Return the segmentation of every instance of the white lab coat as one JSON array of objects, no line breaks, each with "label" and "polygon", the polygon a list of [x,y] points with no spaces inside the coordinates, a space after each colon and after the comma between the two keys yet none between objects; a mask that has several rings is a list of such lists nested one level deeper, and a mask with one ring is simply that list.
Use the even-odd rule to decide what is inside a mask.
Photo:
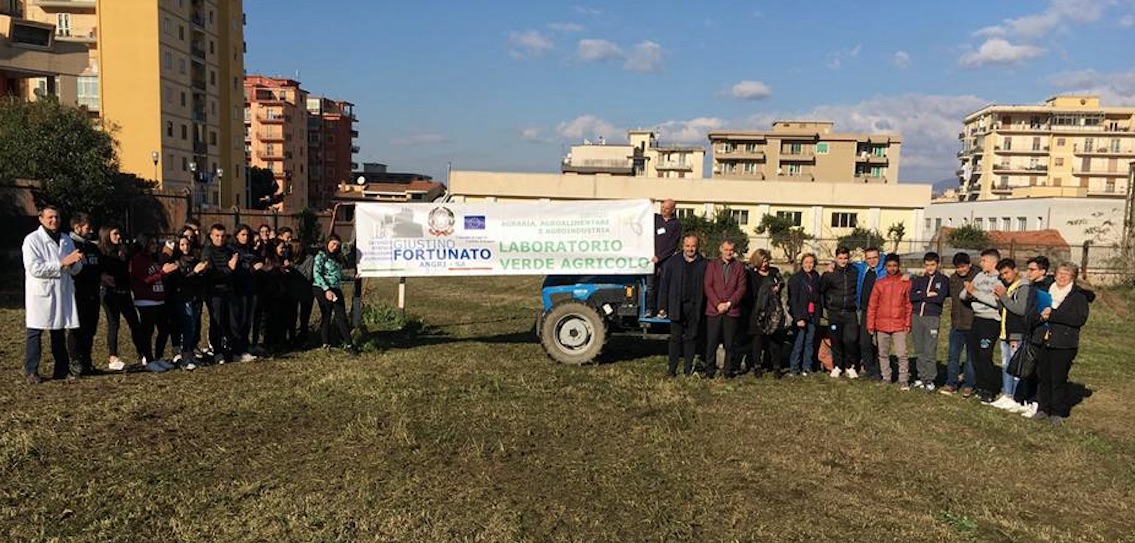
[{"label": "white lab coat", "polygon": [[25,237],[22,247],[22,254],[25,272],[25,303],[26,327],[30,329],[52,330],[71,329],[79,327],[73,277],[83,268],[81,260],[65,270],[60,263],[61,259],[75,250],[73,242],[68,235],[62,234],[57,245],[42,226]]}]

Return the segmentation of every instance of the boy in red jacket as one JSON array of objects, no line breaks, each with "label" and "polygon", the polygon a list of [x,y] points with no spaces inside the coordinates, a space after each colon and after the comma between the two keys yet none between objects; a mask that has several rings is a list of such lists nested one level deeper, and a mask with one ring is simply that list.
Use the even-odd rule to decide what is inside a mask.
[{"label": "boy in red jacket", "polygon": [[877,281],[869,299],[868,312],[867,331],[875,337],[878,349],[880,367],[884,383],[891,383],[890,349],[893,344],[899,367],[898,384],[902,390],[909,390],[909,362],[906,351],[906,340],[911,328],[912,304],[910,298],[911,282],[902,279],[898,255],[888,254],[885,260],[886,275]]}]

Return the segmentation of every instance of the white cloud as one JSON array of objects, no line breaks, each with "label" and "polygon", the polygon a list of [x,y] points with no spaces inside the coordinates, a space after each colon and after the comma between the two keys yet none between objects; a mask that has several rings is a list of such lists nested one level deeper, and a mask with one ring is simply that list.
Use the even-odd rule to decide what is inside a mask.
[{"label": "white cloud", "polygon": [[582,39],[578,42],[577,51],[577,57],[580,61],[587,62],[602,62],[621,59],[625,56],[622,50],[616,43],[602,39]]},{"label": "white cloud", "polygon": [[663,51],[662,46],[655,42],[647,40],[636,44],[627,55],[624,64],[624,68],[628,70],[640,72],[655,72],[662,69]]},{"label": "white cloud", "polygon": [[1127,28],[1135,27],[1135,14],[1130,14],[1121,18],[1119,22],[1120,26]]},{"label": "white cloud", "polygon": [[660,141],[666,144],[681,144],[706,145],[708,132],[723,128],[727,124],[725,120],[714,117],[700,117],[683,121],[667,121],[656,125],[656,130]]},{"label": "white cloud", "polygon": [[848,49],[842,49],[828,54],[826,66],[831,69],[837,70],[842,67],[844,59],[857,59],[862,48],[861,44],[858,44],[853,47]]},{"label": "white cloud", "polygon": [[767,98],[772,95],[772,89],[767,85],[761,81],[743,80],[732,86],[729,92],[732,97],[743,100],[758,100]]},{"label": "white cloud", "polygon": [[518,130],[519,139],[522,141],[532,143],[547,143],[551,141],[544,133],[543,129],[536,127],[523,127]]},{"label": "white cloud", "polygon": [[565,33],[572,32],[580,32],[584,30],[583,26],[575,23],[559,22],[554,22],[547,25],[550,29]]},{"label": "white cloud", "polygon": [[561,137],[573,141],[580,141],[586,138],[594,140],[603,137],[609,139],[617,136],[623,132],[611,123],[592,114],[585,114],[568,121],[563,121],[556,127],[556,133]]},{"label": "white cloud", "polygon": [[1102,73],[1090,69],[1081,71],[1060,73],[1053,76],[1050,81],[1054,86],[1064,92],[1070,92],[1099,95],[1104,105],[1111,106],[1135,106],[1135,66],[1132,69],[1124,72]]},{"label": "white cloud", "polygon": [[909,53],[900,50],[893,54],[892,60],[895,66],[901,69],[905,69],[909,67],[911,63],[911,58]]},{"label": "white cloud", "polygon": [[1006,19],[999,25],[987,26],[975,32],[975,36],[988,38],[1013,36],[1029,40],[1042,38],[1053,30],[1064,27],[1071,23],[1085,23],[1094,22],[1100,19],[1107,4],[1096,0],[1051,0],[1043,12]]},{"label": "white cloud", "polygon": [[444,135],[433,133],[416,133],[405,136],[389,140],[392,145],[423,145],[447,143],[450,141],[448,137]]},{"label": "white cloud", "polygon": [[598,9],[579,5],[575,5],[577,6],[573,6],[573,10],[577,13],[581,15],[595,17],[602,15],[604,12]]},{"label": "white cloud", "polygon": [[522,59],[537,58],[542,56],[547,52],[554,48],[554,44],[550,39],[534,29],[522,32],[514,31],[510,32],[508,38],[511,48],[509,52],[512,57],[516,59]]},{"label": "white cloud", "polygon": [[964,54],[959,58],[959,64],[965,67],[977,67],[990,64],[1018,64],[1026,60],[1038,57],[1044,53],[1044,49],[1036,46],[1017,44],[1013,44],[1004,39],[998,38],[992,38],[987,40],[975,51],[971,51]]}]

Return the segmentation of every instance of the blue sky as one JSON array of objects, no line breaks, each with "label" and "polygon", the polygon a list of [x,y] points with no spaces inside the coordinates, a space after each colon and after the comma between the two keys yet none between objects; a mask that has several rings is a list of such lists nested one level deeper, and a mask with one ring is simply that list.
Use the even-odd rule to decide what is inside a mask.
[{"label": "blue sky", "polygon": [[845,131],[898,131],[905,137],[901,182],[935,181],[952,177],[962,117],[989,103],[1037,103],[1058,92],[1087,91],[1103,94],[1105,105],[1135,104],[1135,0],[956,1],[795,2],[657,1],[592,2],[476,1],[246,0],[247,72],[299,78],[308,91],[354,102],[360,120],[359,161],[384,162],[394,170],[427,173],[443,181],[448,161],[457,169],[556,171],[567,145],[601,135],[611,142],[624,140],[626,128],[660,128],[663,143],[704,143],[708,130],[766,129],[773,118],[833,119]]}]

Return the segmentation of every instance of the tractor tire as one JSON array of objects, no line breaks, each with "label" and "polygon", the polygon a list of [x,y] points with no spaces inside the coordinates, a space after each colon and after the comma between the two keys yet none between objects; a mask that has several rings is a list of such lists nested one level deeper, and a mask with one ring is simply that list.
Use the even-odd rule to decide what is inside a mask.
[{"label": "tractor tire", "polygon": [[580,365],[593,362],[600,355],[607,337],[607,323],[593,307],[577,301],[568,301],[555,306],[543,317],[540,329],[540,343],[550,358],[563,364]]}]

